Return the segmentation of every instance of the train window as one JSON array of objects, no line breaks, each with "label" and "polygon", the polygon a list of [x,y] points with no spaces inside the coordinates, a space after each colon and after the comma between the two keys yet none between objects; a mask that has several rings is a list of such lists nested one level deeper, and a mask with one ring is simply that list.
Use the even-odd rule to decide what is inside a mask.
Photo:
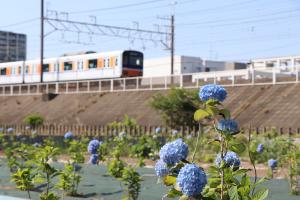
[{"label": "train window", "polygon": [[91,59],[93,60],[88,60],[88,68],[90,69],[97,68],[97,60],[95,59]]},{"label": "train window", "polygon": [[6,68],[1,68],[1,75],[6,75]]},{"label": "train window", "polygon": [[104,58],[103,60],[104,64],[104,69],[106,66],[107,60]]},{"label": "train window", "polygon": [[29,72],[29,66],[26,66],[25,69],[25,73],[28,74]]},{"label": "train window", "polygon": [[22,71],[22,67],[20,65],[18,68],[18,72],[20,75]]},{"label": "train window", "polygon": [[15,67],[12,67],[11,70],[11,74],[15,74]]},{"label": "train window", "polygon": [[110,65],[110,59],[108,57],[107,62],[107,66],[109,69]]},{"label": "train window", "polygon": [[49,64],[43,64],[43,72],[49,72]]},{"label": "train window", "polygon": [[118,58],[116,58],[115,61],[115,66],[118,66]]},{"label": "train window", "polygon": [[72,62],[64,62],[64,71],[72,70]]}]

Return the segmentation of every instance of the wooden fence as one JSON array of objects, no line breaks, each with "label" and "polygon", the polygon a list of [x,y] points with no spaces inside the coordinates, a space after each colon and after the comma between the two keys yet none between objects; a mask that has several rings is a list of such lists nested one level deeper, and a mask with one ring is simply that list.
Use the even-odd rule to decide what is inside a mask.
[{"label": "wooden fence", "polygon": [[[132,136],[150,135],[155,134],[155,131],[158,126],[149,126],[127,127],[114,127],[103,125],[69,125],[49,124],[43,125],[33,129],[25,125],[10,125],[6,124],[4,125],[0,125],[0,132],[3,132],[5,134],[28,135],[35,133],[39,135],[48,136],[63,136],[66,132],[71,131],[75,135],[80,135],[92,137],[103,136],[115,136],[124,130],[128,134]],[[258,134],[273,131],[275,131],[280,134],[285,134],[292,135],[300,133],[300,128],[293,128],[281,127],[277,128],[273,127],[255,127],[251,128],[249,127],[240,128],[244,133],[253,132]],[[195,136],[197,133],[197,127],[182,127],[177,131],[181,136],[190,135]],[[171,133],[173,129],[166,127],[160,127],[162,135],[167,135]]]}]

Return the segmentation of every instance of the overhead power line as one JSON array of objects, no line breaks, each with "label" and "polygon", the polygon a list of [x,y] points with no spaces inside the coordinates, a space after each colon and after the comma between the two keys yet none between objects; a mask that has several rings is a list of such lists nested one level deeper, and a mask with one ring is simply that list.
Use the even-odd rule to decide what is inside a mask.
[{"label": "overhead power line", "polygon": [[94,12],[103,11],[111,10],[120,9],[131,7],[134,7],[144,5],[160,2],[166,1],[164,0],[149,0],[151,1],[146,1],[138,3],[125,4],[123,5],[118,6],[110,7],[95,9],[86,10],[70,12],[68,13],[72,14],[78,14]]},{"label": "overhead power line", "polygon": [[18,22],[15,23],[2,26],[0,28],[4,28],[16,26],[24,24],[32,23],[31,22],[39,20],[39,18],[32,18],[30,19],[29,19]]},{"label": "overhead power line", "polygon": [[239,2],[223,5],[218,6],[210,8],[199,9],[183,12],[177,12],[176,15],[184,15],[198,13],[210,11],[215,11],[221,9],[223,10],[224,8],[229,7],[245,5],[258,1],[260,0],[246,0],[248,1]]},{"label": "overhead power line", "polygon": [[[219,20],[211,20],[199,22],[192,23],[188,23],[176,24],[182,26],[199,25],[215,24],[216,23],[232,21],[238,21],[245,20],[246,22],[250,21],[249,22],[255,21],[253,22],[260,21],[268,20],[279,19],[277,18],[271,18],[263,19],[265,18],[259,19],[259,17],[277,16],[275,15],[289,14],[295,12],[299,12],[300,10],[300,9],[293,9],[291,10],[286,10],[278,12],[271,13],[262,15],[257,15],[253,17],[239,18],[230,18]],[[288,18],[294,16],[287,16]],[[282,17],[279,18],[280,20]],[[227,22],[226,24],[228,24]]]}]

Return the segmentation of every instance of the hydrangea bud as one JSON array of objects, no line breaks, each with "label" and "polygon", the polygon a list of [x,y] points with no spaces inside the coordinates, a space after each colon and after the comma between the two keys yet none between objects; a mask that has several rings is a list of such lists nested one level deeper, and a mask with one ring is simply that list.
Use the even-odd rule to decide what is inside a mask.
[{"label": "hydrangea bud", "polygon": [[256,151],[259,153],[262,153],[264,149],[264,148],[263,144],[259,144],[257,147]]},{"label": "hydrangea bud", "polygon": [[156,134],[161,133],[161,128],[159,127],[158,126],[155,130],[155,132]]},{"label": "hydrangea bud", "polygon": [[97,150],[100,146],[100,142],[98,140],[94,139],[95,140],[91,140],[88,145],[88,152],[90,152],[92,154],[96,154],[97,152]]},{"label": "hydrangea bud", "polygon": [[[237,168],[240,166],[240,160],[238,156],[235,152],[229,151],[229,153],[228,151],[224,157],[224,161],[226,165],[226,166],[230,167]],[[221,165],[222,159],[220,154],[218,154],[216,159],[215,162],[216,165],[219,166]]]},{"label": "hydrangea bud", "polygon": [[72,139],[73,139],[73,133],[71,131],[67,131],[69,132],[65,133],[64,138],[69,140]]},{"label": "hydrangea bud", "polygon": [[98,155],[96,154],[92,154],[90,157],[89,163],[95,165],[98,163]]},{"label": "hydrangea bud", "polygon": [[273,171],[277,166],[277,160],[273,159],[269,159],[271,160],[268,160],[268,165]]}]

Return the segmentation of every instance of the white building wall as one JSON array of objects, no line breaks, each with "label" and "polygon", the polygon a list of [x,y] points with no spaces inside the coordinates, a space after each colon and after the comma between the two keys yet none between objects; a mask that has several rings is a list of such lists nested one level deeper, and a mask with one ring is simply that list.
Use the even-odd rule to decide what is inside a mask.
[{"label": "white building wall", "polygon": [[204,63],[205,69],[209,69],[209,71],[221,71],[225,70],[225,66],[226,62],[221,61],[217,61],[205,60]]},{"label": "white building wall", "polygon": [[[165,57],[163,58],[149,59],[145,59],[144,64],[143,77],[167,76],[171,74],[171,61],[170,57]],[[201,59],[197,57],[181,56],[175,56],[174,59],[174,74],[176,75],[184,73],[192,73],[199,72],[203,69],[202,61]]]},{"label": "white building wall", "polygon": [[[208,71],[222,71],[226,70],[245,69],[247,65],[240,63],[220,61],[203,60],[199,57],[183,56],[174,56],[174,75],[193,73],[203,72]],[[144,67],[143,76],[146,77],[150,77],[167,76],[171,75],[171,61],[170,57],[166,57],[162,58],[150,59],[145,59],[144,63]]]}]

